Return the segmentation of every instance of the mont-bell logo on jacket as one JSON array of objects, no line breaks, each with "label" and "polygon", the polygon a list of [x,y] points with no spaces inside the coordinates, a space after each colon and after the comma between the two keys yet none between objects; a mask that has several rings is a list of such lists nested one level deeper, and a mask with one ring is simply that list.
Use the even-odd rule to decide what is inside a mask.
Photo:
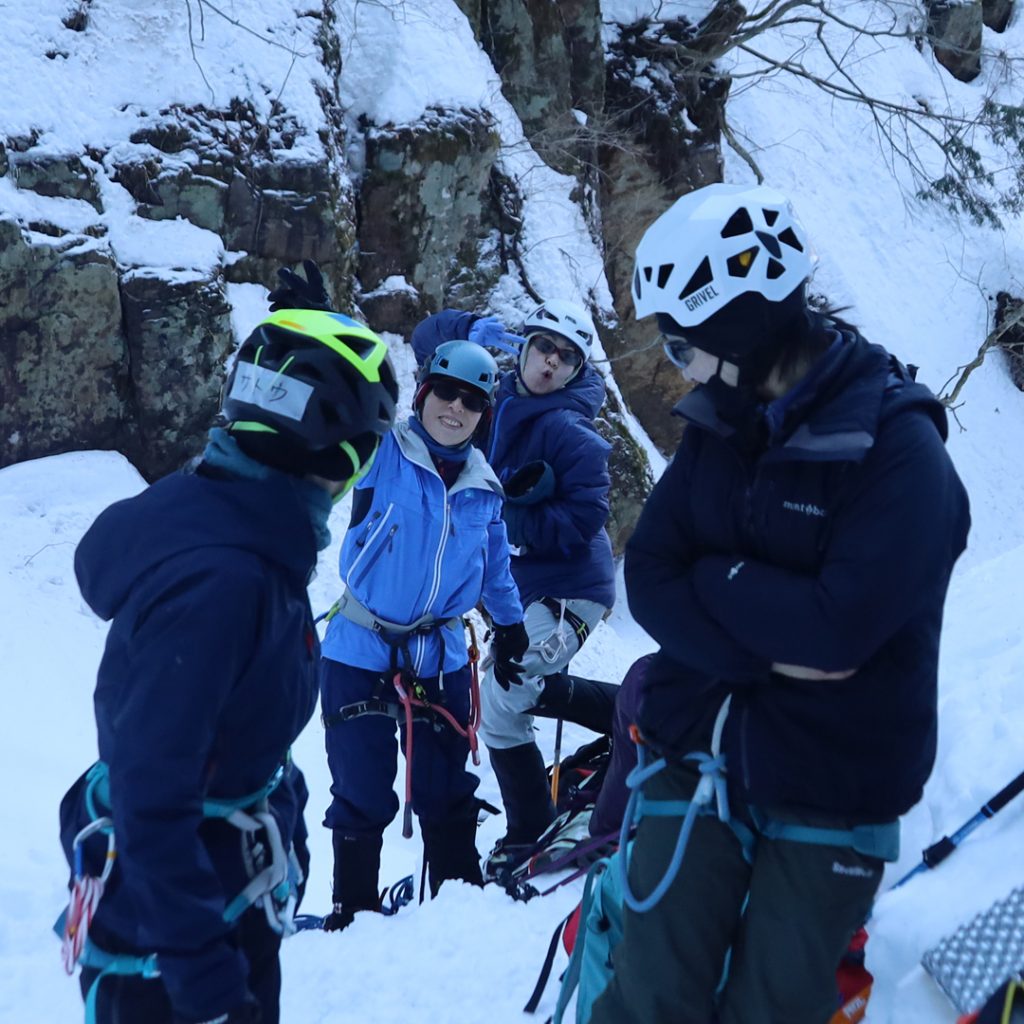
[{"label": "mont-bell logo on jacket", "polygon": [[782,503],[782,507],[787,510],[796,512],[807,516],[823,518],[827,517],[827,511],[816,504],[804,502],[797,502],[785,500]]}]

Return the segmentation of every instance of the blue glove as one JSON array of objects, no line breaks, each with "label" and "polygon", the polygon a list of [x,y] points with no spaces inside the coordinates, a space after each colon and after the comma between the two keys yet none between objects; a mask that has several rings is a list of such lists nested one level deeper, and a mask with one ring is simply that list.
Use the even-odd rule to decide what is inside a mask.
[{"label": "blue glove", "polygon": [[524,338],[507,332],[503,323],[498,317],[492,316],[478,318],[471,326],[468,333],[468,340],[484,347],[494,348],[514,354],[518,354],[520,348],[525,342]]}]

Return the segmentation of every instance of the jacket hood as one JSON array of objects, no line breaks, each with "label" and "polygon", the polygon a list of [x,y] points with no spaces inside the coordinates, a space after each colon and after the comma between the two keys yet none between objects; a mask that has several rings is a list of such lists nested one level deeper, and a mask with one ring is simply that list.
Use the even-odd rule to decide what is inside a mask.
[{"label": "jacket hood", "polygon": [[[873,444],[880,424],[895,414],[917,409],[927,413],[944,441],[948,431],[945,409],[928,387],[916,383],[907,368],[881,346],[874,345],[852,331],[835,332],[837,341],[810,374],[787,394],[762,408],[768,434],[776,439],[779,455],[820,459],[860,459]],[[734,429],[719,419],[703,387],[698,387],[688,394],[672,409],[674,414],[723,436],[733,435]]]},{"label": "jacket hood", "polygon": [[578,412],[590,420],[596,416],[604,402],[606,390],[603,377],[587,362],[580,374],[563,387],[547,395],[519,395],[517,388],[519,378],[515,370],[504,374],[500,382],[496,404],[500,404],[511,395],[529,400],[528,408],[530,419],[553,409],[564,409]]},{"label": "jacket hood", "polygon": [[[468,488],[474,488],[494,493],[503,496],[503,491],[497,477],[480,450],[471,446],[467,455],[465,464],[458,478],[452,485],[449,494]],[[408,422],[401,422],[394,425],[391,433],[403,455],[410,461],[434,475],[439,475],[429,451],[425,443]]]},{"label": "jacket hood", "polygon": [[139,580],[167,558],[206,547],[237,548],[276,563],[305,581],[316,562],[316,542],[308,511],[287,477],[280,475],[267,480],[214,479],[184,471],[159,480],[137,496],[113,504],[100,514],[83,538],[75,552],[75,569],[82,595],[94,612],[104,620],[114,618]]}]

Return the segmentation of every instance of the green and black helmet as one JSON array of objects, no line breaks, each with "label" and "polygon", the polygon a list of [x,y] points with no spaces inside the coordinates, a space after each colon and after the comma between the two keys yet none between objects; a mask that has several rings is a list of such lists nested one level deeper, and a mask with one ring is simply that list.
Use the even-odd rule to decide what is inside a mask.
[{"label": "green and black helmet", "polygon": [[391,429],[395,416],[398,388],[385,343],[367,327],[340,313],[307,309],[282,309],[268,315],[243,343],[225,385],[222,413],[233,436],[246,453],[272,466],[297,475],[315,474],[330,480],[355,480],[369,468],[382,437]]}]

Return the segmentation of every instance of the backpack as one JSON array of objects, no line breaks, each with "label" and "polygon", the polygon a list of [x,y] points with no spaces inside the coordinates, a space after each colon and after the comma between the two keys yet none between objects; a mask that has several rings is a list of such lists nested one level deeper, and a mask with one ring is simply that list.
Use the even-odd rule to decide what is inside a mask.
[{"label": "backpack", "polygon": [[614,950],[621,938],[623,929],[621,874],[618,863],[620,851],[595,862],[588,872],[582,901],[567,918],[560,923],[554,934],[538,982],[523,1012],[535,1012],[549,977],[560,937],[570,955],[569,963],[563,975],[555,1012],[546,1024],[562,1024],[567,1006],[576,993],[575,1024],[588,1024],[593,1004],[607,986],[612,976]]}]

